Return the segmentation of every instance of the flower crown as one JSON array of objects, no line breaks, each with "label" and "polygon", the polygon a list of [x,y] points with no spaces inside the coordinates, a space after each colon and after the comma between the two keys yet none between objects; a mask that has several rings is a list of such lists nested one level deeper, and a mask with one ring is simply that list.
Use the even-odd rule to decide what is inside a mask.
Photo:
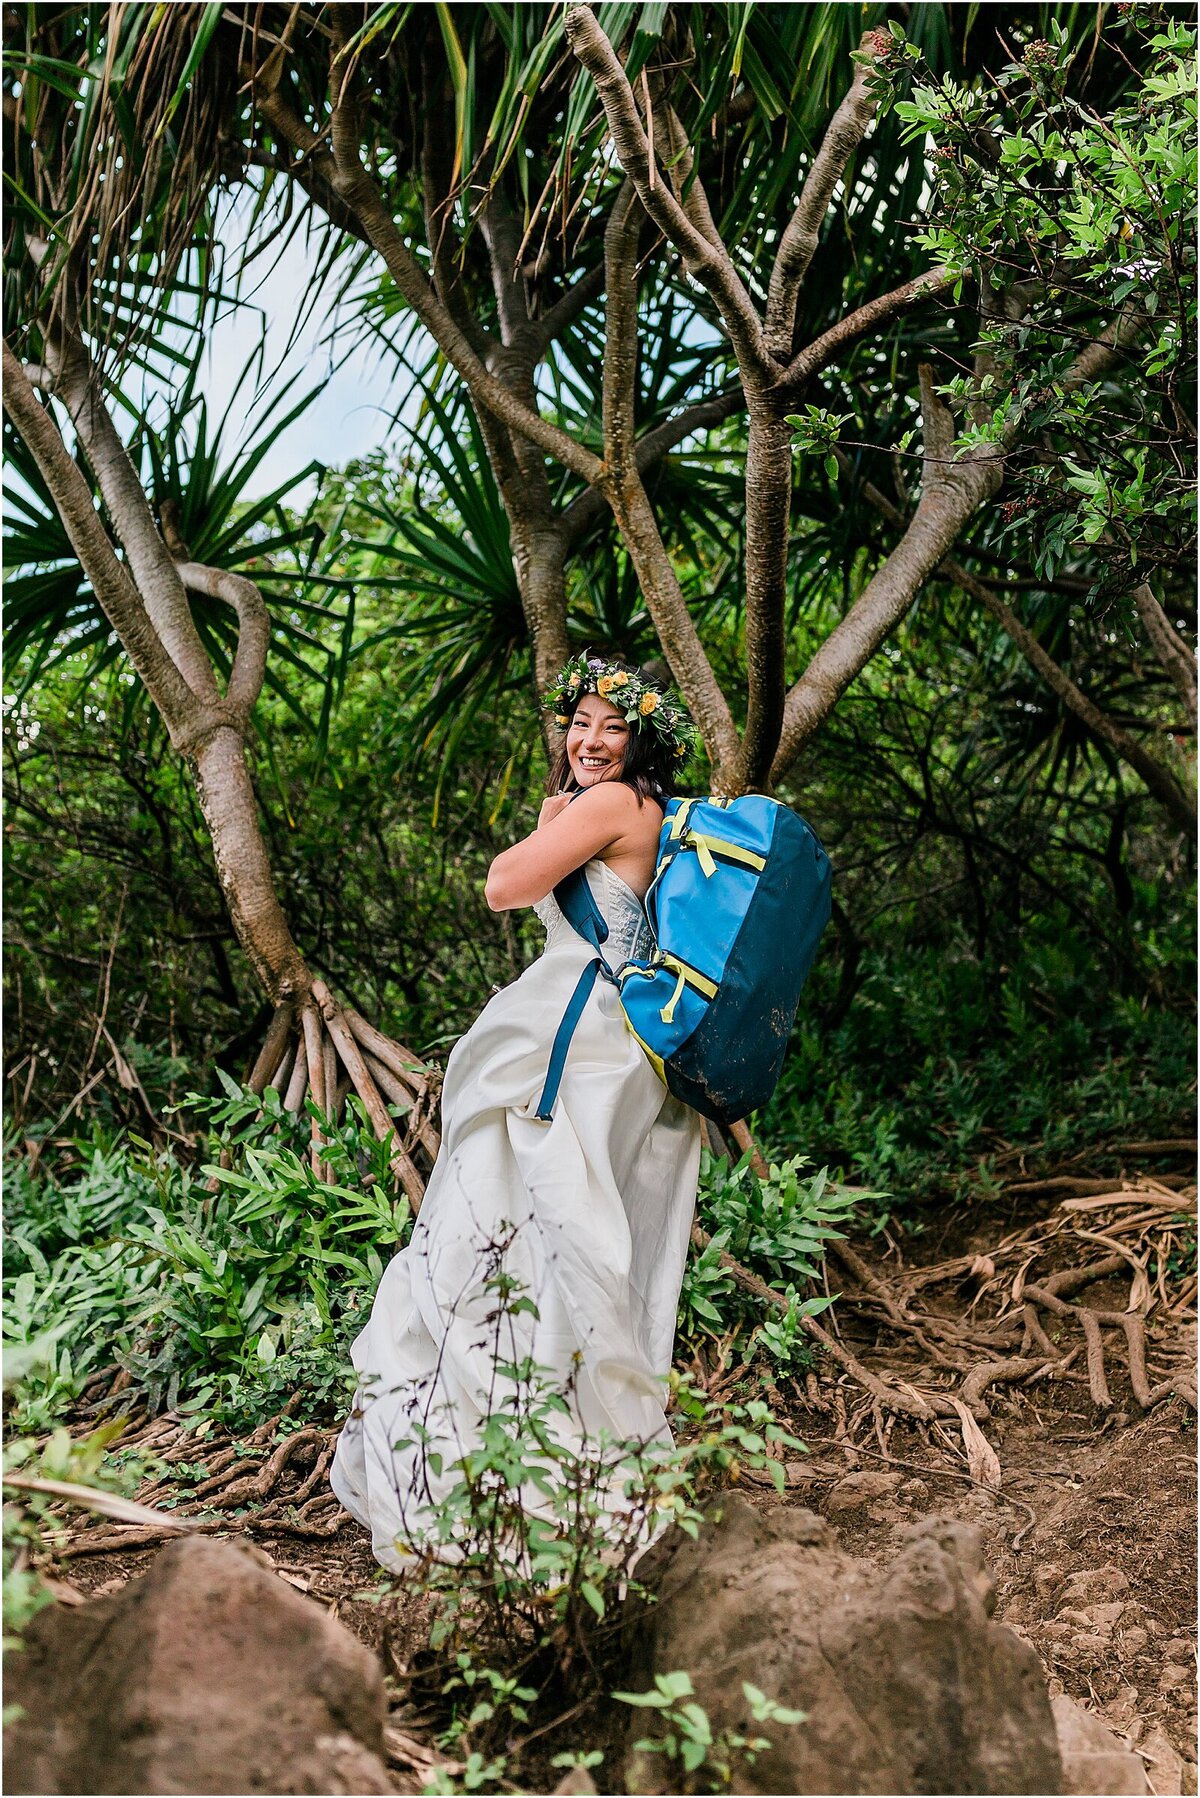
[{"label": "flower crown", "polygon": [[583,651],[568,660],[542,701],[555,712],[555,722],[563,728],[569,726],[573,706],[586,693],[593,692],[622,711],[627,722],[637,728],[650,727],[680,761],[695,748],[697,732],[678,697],[617,662],[607,661]]}]

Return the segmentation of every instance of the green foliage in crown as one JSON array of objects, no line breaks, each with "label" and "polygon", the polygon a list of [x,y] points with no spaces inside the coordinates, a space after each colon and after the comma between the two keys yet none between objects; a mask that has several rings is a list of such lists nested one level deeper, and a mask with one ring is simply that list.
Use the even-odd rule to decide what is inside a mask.
[{"label": "green foliage in crown", "polygon": [[681,762],[696,746],[697,732],[678,697],[618,661],[606,661],[584,650],[568,660],[543,698],[543,703],[555,712],[555,722],[566,729],[575,705],[586,693],[595,693],[623,711],[626,720],[632,727],[653,729]]}]

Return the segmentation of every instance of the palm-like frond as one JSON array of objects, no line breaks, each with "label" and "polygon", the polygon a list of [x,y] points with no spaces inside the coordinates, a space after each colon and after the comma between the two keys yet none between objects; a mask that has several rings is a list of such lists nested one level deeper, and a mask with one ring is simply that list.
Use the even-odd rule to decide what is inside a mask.
[{"label": "palm-like frond", "polygon": [[[334,571],[326,530],[289,512],[286,502],[296,489],[324,472],[315,460],[266,493],[250,499],[246,491],[284,431],[313,402],[317,388],[297,395],[294,383],[259,407],[244,440],[230,444],[240,381],[223,417],[213,423],[194,366],[170,403],[142,407],[126,392],[113,407],[135,420],[128,447],[154,506],[196,561],[248,575],[260,586],[273,617],[273,653],[268,662],[267,683],[299,717],[308,717],[304,687],[320,683],[320,731],[326,723],[343,650],[329,646],[329,623],[340,615],[330,600],[345,592],[346,580]],[[20,692],[58,663],[90,650],[84,680],[95,681],[121,659],[121,650],[79,565],[56,510],[26,447],[6,423],[5,638],[10,667],[21,669]],[[235,616],[221,603],[197,595],[191,602],[198,629],[220,674],[227,675],[238,635]]]},{"label": "palm-like frond", "polygon": [[437,741],[445,750],[488,700],[519,683],[528,673],[528,633],[513,565],[507,520],[474,416],[464,407],[450,408],[436,392],[428,392],[421,483],[414,483],[410,505],[369,507],[379,527],[372,537],[351,545],[358,558],[362,584],[391,603],[388,615],[354,647],[355,658],[394,643],[406,650],[397,678],[397,694],[405,703],[407,741],[403,755],[419,757]]}]

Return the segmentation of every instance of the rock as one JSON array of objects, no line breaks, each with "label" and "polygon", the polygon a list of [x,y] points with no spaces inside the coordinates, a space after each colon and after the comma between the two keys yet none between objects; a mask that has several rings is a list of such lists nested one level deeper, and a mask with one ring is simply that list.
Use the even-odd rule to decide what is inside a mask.
[{"label": "rock", "polygon": [[1098,1717],[1065,1695],[1053,1699],[1053,1713],[1063,1765],[1064,1788],[1068,1793],[1088,1795],[1092,1798],[1104,1798],[1110,1794],[1145,1794],[1151,1791],[1140,1756],[1129,1751],[1125,1743]]},{"label": "rock", "polygon": [[1122,1662],[1136,1659],[1147,1645],[1149,1638],[1146,1630],[1136,1627],[1120,1631],[1117,1647]]},{"label": "rock", "polygon": [[598,1793],[598,1789],[590,1773],[586,1768],[568,1768],[552,1791],[556,1795],[575,1795],[575,1798],[591,1798]]},{"label": "rock", "polygon": [[1130,1582],[1123,1570],[1111,1563],[1099,1568],[1081,1570],[1068,1576],[1064,1584],[1059,1606],[1082,1607],[1093,1603],[1124,1598],[1130,1593]]},{"label": "rock", "polygon": [[[646,1690],[656,1675],[686,1669],[713,1728],[763,1735],[773,1744],[750,1766],[735,1764],[733,1792],[811,1794],[1059,1793],[1064,1789],[1053,1718],[1037,1654],[1010,1631],[990,1620],[995,1595],[975,1530],[954,1520],[927,1517],[903,1530],[887,1567],[880,1570],[837,1547],[832,1531],[810,1513],[781,1509],[759,1513],[736,1495],[726,1502],[697,1540],[658,1545],[656,1567],[643,1563],[644,1576],[657,1586],[658,1602],[633,1615],[626,1641],[630,1660],[625,1689]],[[742,1684],[749,1681],[778,1703],[808,1713],[803,1725],[753,1724]],[[626,1767],[630,1791],[664,1792],[672,1775],[664,1757],[631,1753]],[[650,1713],[636,1712],[635,1736],[654,1732]]]},{"label": "rock", "polygon": [[1159,1728],[1155,1728],[1146,1734],[1140,1745],[1140,1752],[1147,1764],[1146,1769],[1149,1790],[1159,1798],[1177,1798],[1188,1789],[1185,1773],[1186,1763]]},{"label": "rock", "polygon": [[927,1502],[930,1496],[930,1489],[926,1482],[918,1478],[910,1478],[905,1480],[897,1490],[897,1502],[912,1505],[922,1505]]},{"label": "rock", "polygon": [[903,1482],[903,1476],[898,1473],[880,1470],[852,1473],[837,1481],[825,1498],[825,1512],[836,1514],[852,1510],[896,1491]]},{"label": "rock", "polygon": [[184,1537],[159,1551],[147,1572],[114,1594],[69,1610],[54,1606],[40,1612],[27,1630],[25,1651],[6,1662],[7,1700],[22,1705],[26,1714],[6,1732],[5,1791],[11,1793],[377,1794],[394,1791],[382,1760],[385,1695],[376,1658],[322,1608],[278,1579],[262,1551],[206,1537]]}]

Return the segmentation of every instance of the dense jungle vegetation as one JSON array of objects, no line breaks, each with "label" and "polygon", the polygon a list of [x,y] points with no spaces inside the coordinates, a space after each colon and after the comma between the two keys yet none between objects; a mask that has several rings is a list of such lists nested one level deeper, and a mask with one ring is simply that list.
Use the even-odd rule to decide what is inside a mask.
[{"label": "dense jungle vegetation", "polygon": [[[484,907],[489,860],[535,824],[550,747],[537,697],[569,648],[623,656],[678,684],[704,736],[687,790],[771,790],[810,820],[833,860],[834,909],[773,1103],[749,1122],[766,1164],[705,1155],[696,1252],[682,1294],[678,1360],[710,1447],[690,1505],[734,1456],[772,1459],[761,1418],[721,1410],[711,1383],[736,1364],[773,1394],[825,1365],[802,1327],[846,1281],[823,1266],[831,1232],[905,1253],[999,1214],[1013,1180],[1108,1174],[1194,1136],[1195,1096],[1195,30],[1188,8],[1135,6],[869,6],[339,7],[9,8],[7,52],[5,818],[5,1308],[10,1434],[6,1467],[183,1501],[205,1470],[173,1449],[175,1473],[91,1429],[124,1408],[244,1436],[280,1417],[328,1429],[348,1394],[348,1342],[420,1194],[439,1065],[485,1001],[539,951],[537,920]],[[269,391],[248,438],[204,400],[201,345],[218,305],[245,305],[248,386],[261,376],[253,282],[283,235],[312,232],[314,288],[297,306],[328,310],[334,350],[369,341],[398,416],[386,448],[336,468],[316,460],[264,493],[260,463],[320,384]],[[19,1628],[47,1597],[30,1570],[63,1519],[37,1492],[6,1519],[11,1621]],[[468,1790],[500,1778],[484,1725],[452,1738]],[[1184,1283],[1196,1268],[1194,1214],[1145,1267]],[[345,1016],[376,1028],[366,1096],[336,1033]],[[772,1310],[719,1259],[722,1249],[783,1300]],[[387,1086],[389,1052],[430,1086]]]}]

